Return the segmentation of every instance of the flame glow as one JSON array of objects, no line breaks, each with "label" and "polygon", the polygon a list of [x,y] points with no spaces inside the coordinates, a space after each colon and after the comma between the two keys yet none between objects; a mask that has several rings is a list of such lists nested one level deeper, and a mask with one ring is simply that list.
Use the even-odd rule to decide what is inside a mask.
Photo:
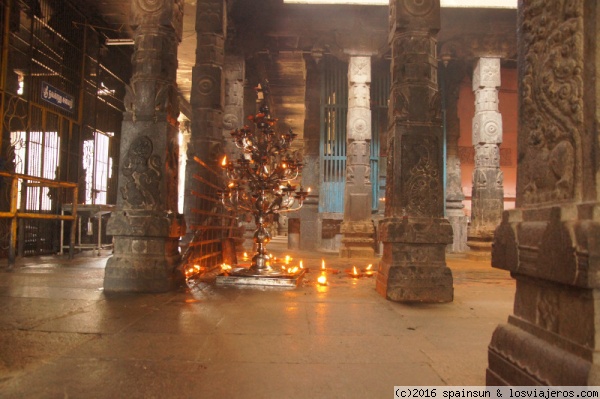
[{"label": "flame glow", "polygon": [[322,258],[321,268],[322,270],[326,270],[325,266],[325,262]]},{"label": "flame glow", "polygon": [[222,160],[221,164],[223,167],[227,165],[227,156],[225,155]]},{"label": "flame glow", "polygon": [[372,266],[372,264],[369,264],[366,269],[367,270],[371,270]]},{"label": "flame glow", "polygon": [[317,280],[318,284],[323,285],[327,285],[327,279],[326,275],[323,274],[319,276]]},{"label": "flame glow", "polygon": [[303,269],[303,261],[301,260],[300,259],[299,264],[300,269]]}]

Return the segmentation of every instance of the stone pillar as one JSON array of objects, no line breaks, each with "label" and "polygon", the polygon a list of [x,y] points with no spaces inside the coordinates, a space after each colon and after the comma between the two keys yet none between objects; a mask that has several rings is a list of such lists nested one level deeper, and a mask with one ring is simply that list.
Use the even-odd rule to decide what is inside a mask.
[{"label": "stone pillar", "polygon": [[[189,226],[201,225],[207,214],[193,211],[197,209],[203,212],[211,212],[213,203],[208,204],[190,193],[193,191],[205,193],[202,181],[214,181],[215,177],[212,173],[193,160],[195,155],[214,169],[219,170],[217,158],[223,154],[223,130],[224,76],[223,72],[224,62],[224,49],[226,26],[226,9],[224,0],[208,0],[197,3],[196,18],[197,45],[195,65],[192,69],[192,85],[190,99],[190,104],[192,109],[191,136],[188,146],[186,174],[186,192],[184,206],[184,212]],[[184,240],[186,244],[190,242],[194,230],[190,230]]]},{"label": "stone pillar", "polygon": [[475,151],[475,167],[473,172],[472,195],[471,222],[468,234],[468,244],[474,255],[489,256],[494,231],[500,222],[503,209],[503,175],[500,169],[500,151],[499,147],[502,141],[502,117],[498,110],[498,88],[500,84],[500,58],[480,58],[473,73],[473,90],[475,94],[475,113],[472,123],[472,140]]},{"label": "stone pillar", "polygon": [[519,2],[518,17],[519,83],[518,167],[516,209],[504,212],[500,226],[496,229],[492,255],[492,267],[508,270],[516,281],[514,312],[506,323],[497,327],[492,337],[488,353],[489,363],[486,380],[488,385],[600,385],[599,349],[600,289],[600,161],[598,157],[600,140],[599,87],[598,72],[600,68],[598,29],[600,6],[596,1],[572,1],[548,8],[543,0]]},{"label": "stone pillar", "polygon": [[348,72],[348,99],[347,132],[346,180],[344,196],[344,220],[341,226],[342,240],[340,251],[340,257],[374,257],[374,226],[371,218],[372,196],[372,185],[370,179],[370,152],[371,130],[370,92],[371,72],[371,56],[350,56]]},{"label": "stone pillar", "polygon": [[445,109],[446,143],[446,215],[453,229],[453,243],[447,247],[447,252],[459,253],[467,251],[467,218],[463,210],[464,206],[463,201],[465,197],[462,188],[462,183],[460,159],[458,153],[458,144],[460,136],[460,121],[457,109],[460,85],[464,76],[462,62],[451,60],[442,65],[441,75],[443,80]]},{"label": "stone pillar", "polygon": [[122,126],[118,180],[119,194],[117,200],[117,210],[112,214],[107,227],[107,234],[114,236],[114,255],[107,261],[104,280],[104,292],[159,292],[171,289],[183,278],[175,272],[179,261],[178,241],[185,229],[183,219],[177,212],[178,188],[178,124],[177,119],[179,112],[176,83],[177,47],[181,40],[183,9],[183,0],[158,1],[136,0],[132,3],[131,15],[135,44],[132,60],[133,74],[124,100],[126,109]]},{"label": "stone pillar", "polygon": [[[320,181],[320,75],[317,60],[310,55],[305,55],[306,79],[305,104],[305,116],[303,138],[304,149],[303,156],[302,184],[306,188],[310,187],[311,191],[300,211],[290,214],[290,218],[299,217],[299,248],[303,250],[316,250],[320,245],[320,236],[318,207],[319,201]],[[289,249],[294,249],[288,240]],[[292,223],[288,232],[292,233]]]},{"label": "stone pillar", "polygon": [[230,132],[238,128],[243,127],[245,119],[244,110],[244,81],[245,77],[244,68],[244,57],[235,55],[226,55],[224,63],[224,82],[225,86],[224,109],[223,120],[222,125],[223,129],[222,133],[225,144],[225,152],[230,159],[238,153],[234,143],[232,142]]},{"label": "stone pillar", "polygon": [[453,282],[451,270],[445,265],[445,246],[452,242],[452,227],[444,217],[443,178],[443,133],[441,119],[441,107],[437,78],[436,34],[440,25],[440,0],[390,0],[390,36],[392,51],[392,84],[390,96],[385,217],[380,224],[380,237],[383,243],[383,255],[380,263],[376,286],[377,291],[388,299],[405,302],[449,302],[453,300]]}]

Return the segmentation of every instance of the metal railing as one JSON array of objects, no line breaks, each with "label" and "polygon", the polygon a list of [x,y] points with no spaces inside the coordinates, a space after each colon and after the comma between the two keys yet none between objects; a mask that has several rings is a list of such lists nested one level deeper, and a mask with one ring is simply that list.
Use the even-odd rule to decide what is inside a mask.
[{"label": "metal railing", "polygon": [[[7,218],[11,220],[9,238],[8,265],[10,267],[14,266],[16,260],[17,236],[17,227],[19,219],[63,220],[68,220],[75,222],[77,215],[77,203],[78,187],[76,183],[55,181],[39,177],[0,171],[0,177],[3,177],[10,181],[10,196],[9,211],[0,211],[0,218]],[[31,187],[42,187],[67,189],[72,191],[73,206],[71,215],[65,215],[33,212],[26,210],[20,210],[18,205],[19,191],[19,180],[24,186]],[[75,233],[76,229],[72,228],[70,236],[70,244],[69,257],[73,258],[74,250]]]}]

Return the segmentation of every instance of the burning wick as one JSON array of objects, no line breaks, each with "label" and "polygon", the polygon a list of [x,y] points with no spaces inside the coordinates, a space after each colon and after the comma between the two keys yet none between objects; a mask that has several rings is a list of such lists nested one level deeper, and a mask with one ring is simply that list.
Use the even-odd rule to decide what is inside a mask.
[{"label": "burning wick", "polygon": [[248,255],[245,251],[243,254],[243,260],[247,260],[248,259]]},{"label": "burning wick", "polygon": [[318,284],[324,286],[328,284],[326,275],[323,274],[319,276],[317,280]]},{"label": "burning wick", "polygon": [[300,269],[303,269],[303,261],[301,260],[300,259],[299,264]]},{"label": "burning wick", "polygon": [[222,160],[221,164],[224,168],[227,164],[227,156],[224,156]]},{"label": "burning wick", "polygon": [[322,258],[322,262],[321,267],[322,271],[326,271],[325,264],[325,262]]},{"label": "burning wick", "polygon": [[369,264],[365,270],[364,271],[365,274],[370,277],[371,276],[373,275],[375,271],[373,270],[372,269],[373,264]]},{"label": "burning wick", "polygon": [[291,262],[291,257],[288,255],[286,255],[285,258],[285,263],[288,264],[289,264],[290,260]]},{"label": "burning wick", "polygon": [[361,276],[361,274],[354,265],[351,271],[349,269],[348,273],[349,273],[351,277],[357,278]]}]

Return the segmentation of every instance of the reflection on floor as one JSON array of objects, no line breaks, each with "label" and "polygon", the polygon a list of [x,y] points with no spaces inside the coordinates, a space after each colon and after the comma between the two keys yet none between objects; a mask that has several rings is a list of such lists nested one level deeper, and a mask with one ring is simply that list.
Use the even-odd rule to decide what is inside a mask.
[{"label": "reflection on floor", "polygon": [[[9,272],[0,266],[0,390],[2,398],[208,398],[244,397],[251,398],[362,398],[391,397],[395,385],[484,385],[488,343],[497,324],[505,322],[512,308],[515,287],[507,272],[492,269],[489,263],[448,256],[448,263],[454,275],[455,298],[453,303],[436,305],[406,305],[387,301],[375,292],[373,277],[352,278],[344,271],[353,266],[364,268],[370,263],[377,265],[378,259],[341,260],[336,254],[286,251],[286,240],[283,236],[269,244],[269,250],[279,257],[289,255],[310,269],[301,286],[295,289],[242,288],[202,283],[191,289],[159,294],[106,296],[102,291],[103,274],[108,252],[100,257],[87,253],[78,254],[73,261],[57,257],[28,258],[20,260],[15,271]],[[327,286],[317,284],[323,259],[329,271]]]}]

